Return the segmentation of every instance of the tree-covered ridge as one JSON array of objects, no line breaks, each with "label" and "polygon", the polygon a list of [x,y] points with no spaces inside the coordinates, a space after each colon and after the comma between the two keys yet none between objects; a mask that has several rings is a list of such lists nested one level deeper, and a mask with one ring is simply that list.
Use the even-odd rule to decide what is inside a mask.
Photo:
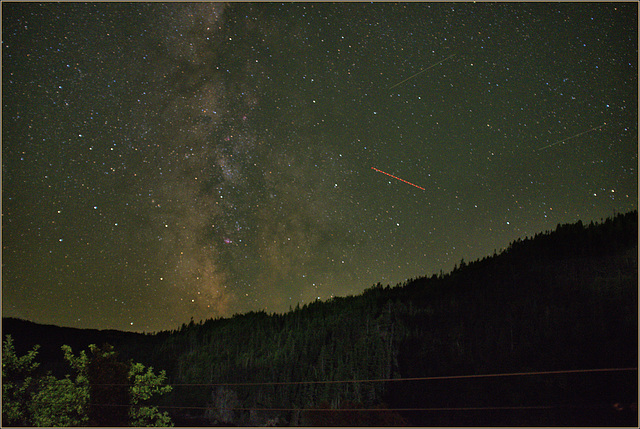
[{"label": "tree-covered ridge", "polygon": [[[514,242],[503,253],[468,263],[463,261],[449,274],[409,280],[395,287],[376,285],[360,295],[310,303],[283,315],[255,312],[225,319],[191,323],[172,333],[161,333],[165,338],[155,350],[154,357],[166,365],[176,383],[223,383],[353,380],[509,372],[535,369],[542,370],[624,366],[637,366],[637,211],[596,224],[559,225],[556,230]],[[240,386],[221,390],[214,387],[190,387],[175,395],[180,405],[215,404],[218,393],[228,395],[231,389],[238,408],[311,408],[324,401],[335,408],[345,401],[371,406],[384,402],[402,406],[397,400],[411,390],[405,384],[364,383]],[[443,398],[422,393],[411,404],[441,403]],[[507,400],[510,405],[526,405],[528,396],[514,393]],[[463,399],[478,404],[490,402],[491,394]],[[236,421],[242,421],[242,412],[231,416]]]},{"label": "tree-covered ridge", "polygon": [[[556,230],[514,242],[503,252],[472,262],[463,261],[450,273],[412,279],[394,287],[378,284],[358,295],[310,303],[282,315],[253,312],[232,317],[184,324],[180,329],[121,341],[117,346],[122,355],[167,371],[173,390],[161,404],[189,408],[187,412],[201,415],[208,423],[261,424],[344,424],[344,414],[300,411],[319,408],[415,408],[560,406],[544,411],[490,413],[484,412],[414,412],[369,414],[362,424],[476,425],[591,425],[637,424],[637,416],[629,415],[629,404],[637,403],[637,373],[469,380],[393,382],[311,383],[277,384],[272,383],[386,379],[597,368],[637,367],[637,214],[634,210],[599,223],[558,225]],[[250,411],[276,408],[290,411]],[[237,383],[264,383],[256,385],[241,385]]]}]

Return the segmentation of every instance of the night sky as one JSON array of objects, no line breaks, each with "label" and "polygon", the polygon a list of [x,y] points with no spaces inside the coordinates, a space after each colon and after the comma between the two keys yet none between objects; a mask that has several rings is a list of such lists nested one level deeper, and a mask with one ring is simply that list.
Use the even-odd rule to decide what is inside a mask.
[{"label": "night sky", "polygon": [[174,329],[187,322],[263,309],[272,314],[318,299],[357,294],[379,282],[385,285],[453,269],[454,265],[493,254],[514,240],[555,228],[558,223],[597,221],[638,207],[638,3],[179,3],[2,3],[2,315],[73,327],[148,331]]}]

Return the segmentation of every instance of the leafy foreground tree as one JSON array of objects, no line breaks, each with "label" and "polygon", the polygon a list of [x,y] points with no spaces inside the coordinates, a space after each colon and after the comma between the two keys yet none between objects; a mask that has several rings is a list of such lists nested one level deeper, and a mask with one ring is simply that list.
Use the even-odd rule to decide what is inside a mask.
[{"label": "leafy foreground tree", "polygon": [[34,362],[39,346],[36,346],[24,356],[18,357],[15,353],[12,336],[7,335],[6,340],[3,344],[2,363],[2,420],[3,426],[12,425],[17,425],[24,426],[28,425],[27,416],[29,413],[27,406],[27,398],[33,394],[33,389],[37,382],[32,375],[40,363]]},{"label": "leafy foreground tree", "polygon": [[117,354],[109,344],[101,348],[90,344],[91,358],[82,350],[78,356],[73,355],[71,347],[62,345],[65,360],[76,373],[75,379],[68,375],[60,380],[51,375],[37,376],[35,371],[39,364],[35,361],[38,345],[21,358],[16,355],[11,336],[7,336],[3,344],[2,368],[3,388],[2,421],[4,426],[48,426],[52,427],[75,426],[112,426],[119,425],[168,427],[174,425],[167,413],[161,413],[157,407],[146,404],[151,397],[171,392],[171,386],[165,385],[166,377],[165,371],[155,374],[152,367],[146,368],[142,363],[131,363],[127,365],[117,360]]},{"label": "leafy foreground tree", "polygon": [[62,346],[65,360],[77,374],[73,380],[70,375],[66,375],[64,379],[57,379],[53,376],[48,374],[38,380],[36,391],[31,393],[29,398],[21,398],[27,402],[28,414],[31,418],[30,424],[34,426],[77,426],[86,425],[89,421],[86,411],[89,400],[89,382],[86,369],[89,363],[89,359],[83,350],[78,357],[74,356],[70,346]]},{"label": "leafy foreground tree", "polygon": [[166,374],[163,369],[159,375],[154,374],[152,367],[146,368],[142,363],[135,363],[131,365],[129,372],[129,380],[133,381],[130,389],[131,403],[134,406],[130,408],[130,424],[133,426],[150,426],[163,427],[174,426],[167,412],[160,413],[157,407],[153,406],[146,406],[142,405],[148,400],[156,395],[163,395],[171,391],[172,387],[168,385],[163,385],[166,380]]}]

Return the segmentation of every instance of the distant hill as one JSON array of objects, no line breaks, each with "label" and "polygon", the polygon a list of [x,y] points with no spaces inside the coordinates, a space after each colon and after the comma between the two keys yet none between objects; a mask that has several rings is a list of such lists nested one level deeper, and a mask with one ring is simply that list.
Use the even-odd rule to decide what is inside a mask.
[{"label": "distant hill", "polygon": [[87,350],[89,344],[101,345],[107,343],[116,346],[145,342],[146,336],[142,334],[112,330],[81,329],[40,324],[16,318],[2,318],[2,336],[11,335],[14,341],[14,345],[18,355],[23,355],[36,344],[40,345],[38,353],[38,361],[42,363],[43,370],[52,370],[58,375],[64,375],[64,371],[69,372],[68,368],[63,363],[63,355],[60,347],[65,344],[71,346],[74,352],[81,350]]},{"label": "distant hill", "polygon": [[[414,424],[424,426],[514,425],[543,426],[637,425],[638,300],[638,212],[617,215],[601,223],[558,225],[557,229],[513,242],[504,252],[469,262],[461,261],[450,273],[411,279],[394,287],[378,284],[358,295],[310,303],[282,315],[253,312],[224,319],[191,322],[173,331],[147,335],[110,331],[80,330],[39,325],[13,319],[3,319],[3,334],[12,333],[23,352],[35,343],[46,345],[41,358],[54,359],[55,348],[64,343],[84,348],[83,344],[110,342],[123,356],[167,371],[173,384],[195,383],[199,386],[176,386],[164,405],[201,408],[172,411],[176,417],[194,413],[210,424],[238,424],[367,425]],[[593,369],[619,369],[605,372],[469,378],[449,378],[453,376]],[[325,409],[386,407],[405,411],[356,412],[332,412]],[[443,376],[439,380],[336,382],[347,380],[384,380]],[[263,411],[275,408],[285,411]]]}]

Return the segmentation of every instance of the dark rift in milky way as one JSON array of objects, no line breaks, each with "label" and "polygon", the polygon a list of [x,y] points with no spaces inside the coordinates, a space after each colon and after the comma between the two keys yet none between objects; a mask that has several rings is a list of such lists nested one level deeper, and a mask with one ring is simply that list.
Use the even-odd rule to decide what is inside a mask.
[{"label": "dark rift in milky way", "polygon": [[[298,281],[296,272],[306,264],[312,268],[323,262],[316,260],[323,235],[332,234],[334,221],[312,208],[314,188],[319,186],[318,176],[305,173],[312,158],[320,158],[320,152],[301,134],[282,134],[278,137],[263,130],[275,127],[268,124],[260,112],[262,97],[256,82],[248,77],[269,72],[262,65],[247,61],[233,77],[227,73],[228,63],[222,60],[233,38],[225,29],[234,24],[225,19],[225,8],[219,4],[191,4],[174,8],[157,34],[164,47],[159,60],[168,72],[160,83],[165,92],[157,95],[161,109],[151,123],[151,127],[160,130],[159,151],[163,154],[157,171],[148,177],[148,186],[154,190],[159,205],[151,210],[152,222],[161,238],[160,256],[167,270],[162,282],[183,308],[181,312],[192,311],[200,317],[229,314],[239,308],[255,308],[257,299],[273,308],[285,309],[282,303],[291,294],[289,285]],[[300,156],[297,146],[309,145],[309,152]],[[323,174],[333,174],[326,167]]]},{"label": "dark rift in milky way", "polygon": [[146,330],[173,329],[185,322],[254,310],[285,311],[299,303],[357,293],[378,282],[391,285],[488,255],[514,240],[581,219],[585,223],[637,207],[637,5],[633,3],[458,4],[422,2],[391,3],[95,2],[2,2],[3,105],[2,278],[3,314],[67,326]]}]

